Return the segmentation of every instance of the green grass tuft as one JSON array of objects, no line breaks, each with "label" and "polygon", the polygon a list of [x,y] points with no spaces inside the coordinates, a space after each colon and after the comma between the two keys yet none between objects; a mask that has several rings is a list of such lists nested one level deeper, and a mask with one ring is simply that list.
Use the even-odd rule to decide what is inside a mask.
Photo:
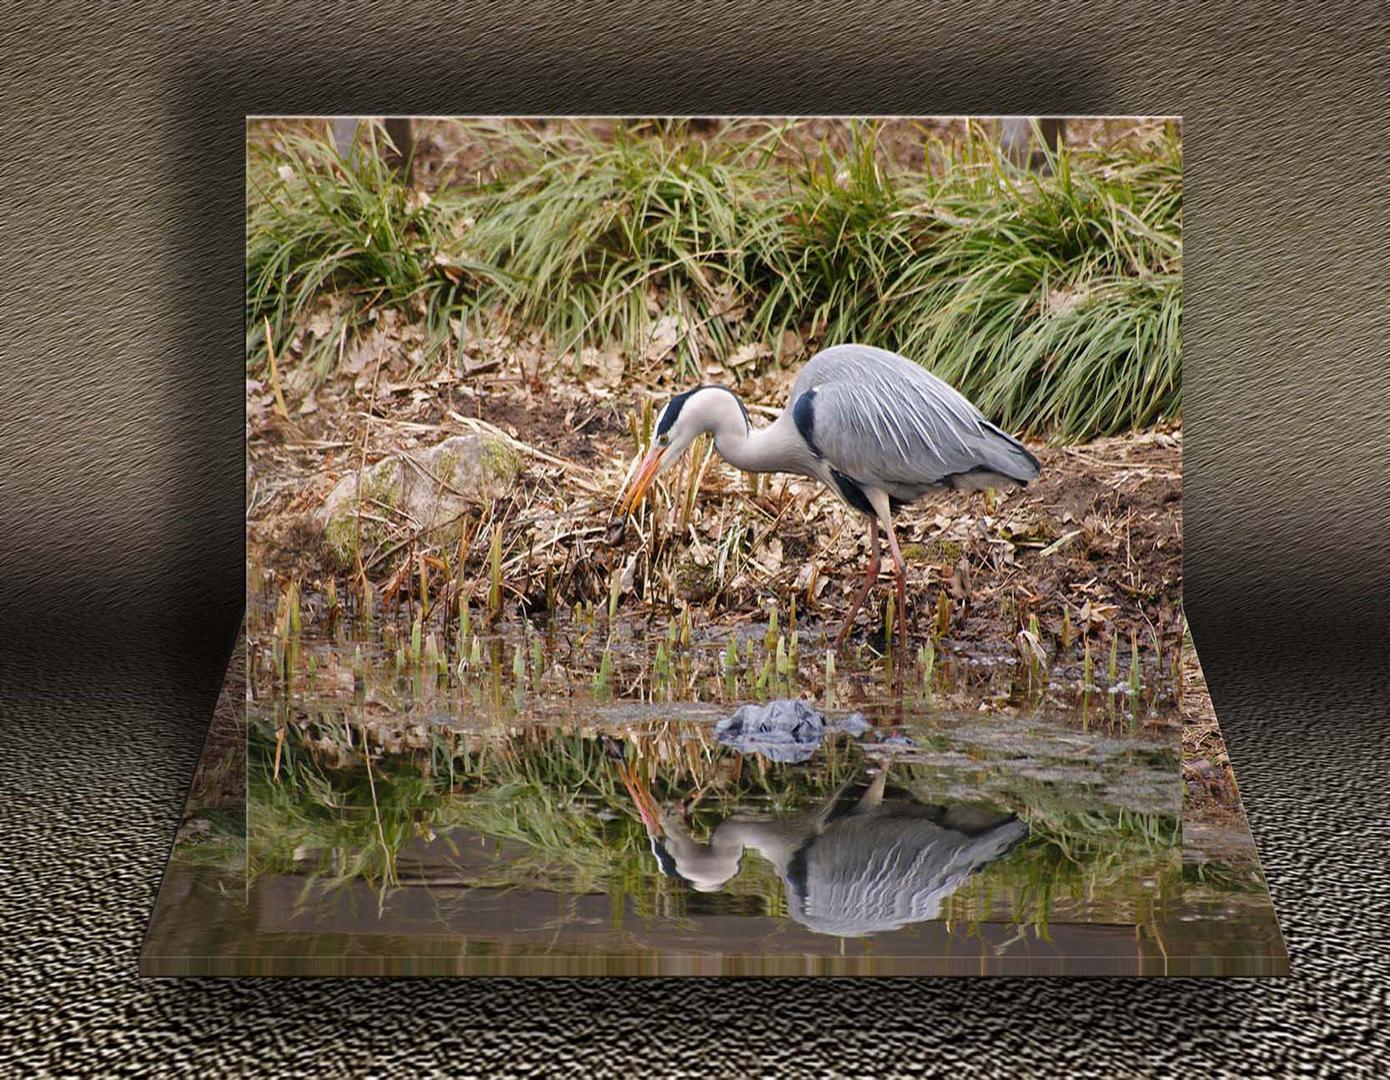
[{"label": "green grass tuft", "polygon": [[[248,365],[258,373],[265,361],[264,318],[270,321],[278,355],[325,379],[342,351],[381,309],[393,309],[420,332],[419,361],[434,355],[464,319],[495,315],[540,332],[557,354],[616,344],[641,366],[672,366],[680,379],[695,379],[713,361],[744,377],[777,360],[787,329],[814,346],[854,340],[895,349],[921,362],[973,399],[991,419],[1012,430],[1076,441],[1179,417],[1181,402],[1181,137],[1173,130],[1157,140],[1058,151],[1046,176],[1015,170],[979,130],[962,144],[933,146],[929,172],[905,172],[886,160],[874,122],[854,123],[848,151],[808,150],[790,136],[793,127],[738,122],[709,138],[693,138],[678,125],[623,126],[605,140],[580,125],[563,138],[513,126],[479,128],[475,133],[493,159],[507,162],[502,179],[442,188],[429,197],[406,189],[379,155],[364,152],[343,163],[325,143],[285,134],[278,149],[253,148],[248,165]],[[283,356],[298,334],[298,357]]]}]

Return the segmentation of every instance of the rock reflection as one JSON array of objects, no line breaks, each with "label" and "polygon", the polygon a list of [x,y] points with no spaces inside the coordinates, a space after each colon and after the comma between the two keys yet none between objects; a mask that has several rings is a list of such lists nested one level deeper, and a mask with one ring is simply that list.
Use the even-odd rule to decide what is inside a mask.
[{"label": "rock reflection", "polygon": [[715,738],[720,744],[744,753],[759,753],[772,762],[801,763],[810,759],[829,733],[841,732],[854,736],[862,735],[870,726],[862,713],[855,713],[841,719],[830,719],[805,701],[792,699],[777,699],[764,705],[746,704],[715,726]]}]

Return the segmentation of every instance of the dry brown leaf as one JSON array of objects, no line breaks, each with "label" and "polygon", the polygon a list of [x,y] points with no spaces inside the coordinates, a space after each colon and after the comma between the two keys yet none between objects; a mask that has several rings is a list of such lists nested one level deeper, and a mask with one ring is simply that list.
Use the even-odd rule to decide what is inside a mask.
[{"label": "dry brown leaf", "polygon": [[736,349],[726,357],[726,363],[728,367],[736,369],[754,361],[761,357],[770,355],[770,349],[760,343],[746,343]]},{"label": "dry brown leaf", "polygon": [[659,360],[669,355],[683,335],[681,322],[677,316],[667,313],[657,320],[642,352],[642,360],[649,362]]}]

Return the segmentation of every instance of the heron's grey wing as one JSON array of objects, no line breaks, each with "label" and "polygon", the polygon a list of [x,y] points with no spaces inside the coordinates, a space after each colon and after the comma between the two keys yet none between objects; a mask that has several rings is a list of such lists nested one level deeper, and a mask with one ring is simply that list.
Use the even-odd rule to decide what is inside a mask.
[{"label": "heron's grey wing", "polygon": [[896,930],[906,925],[940,917],[943,904],[974,873],[1007,855],[1029,832],[1028,826],[1014,817],[988,831],[972,837],[943,828],[921,817],[879,818],[851,816],[836,821],[824,834],[809,841],[790,862],[787,869],[789,914],[815,931],[843,936],[859,936]]},{"label": "heron's grey wing", "polygon": [[964,396],[917,364],[894,353],[865,346],[837,346],[813,357],[794,384],[792,408],[804,435],[809,431],[814,449],[835,468],[858,483],[878,486],[901,499],[915,498],[934,485],[956,484],[973,474],[1025,483],[1038,475],[1039,463],[1019,441],[988,422]]}]

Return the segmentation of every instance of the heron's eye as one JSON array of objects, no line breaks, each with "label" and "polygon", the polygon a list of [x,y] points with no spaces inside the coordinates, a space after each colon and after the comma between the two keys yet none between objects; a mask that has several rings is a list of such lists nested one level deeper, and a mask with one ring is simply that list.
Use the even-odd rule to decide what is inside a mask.
[{"label": "heron's eye", "polygon": [[670,437],[669,432],[661,435],[657,438],[658,445],[664,447],[669,445],[670,441]]}]

